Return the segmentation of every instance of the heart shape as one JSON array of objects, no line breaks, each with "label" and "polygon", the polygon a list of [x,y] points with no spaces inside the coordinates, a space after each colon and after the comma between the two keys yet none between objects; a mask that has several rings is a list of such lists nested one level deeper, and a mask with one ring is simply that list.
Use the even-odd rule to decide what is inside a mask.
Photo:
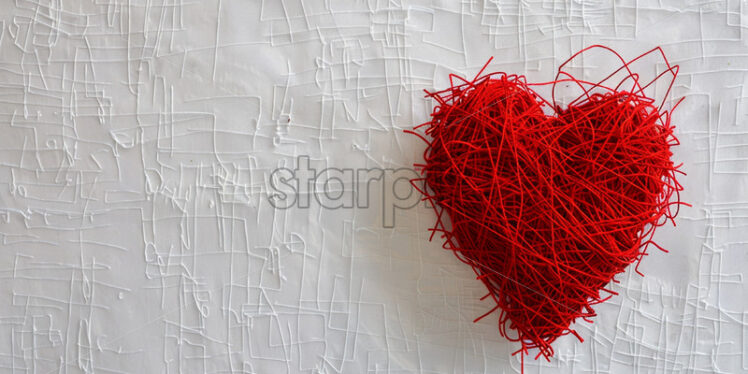
[{"label": "heart shape", "polygon": [[[670,147],[677,144],[667,111],[663,111],[643,92],[664,74],[645,84],[629,68],[633,62],[660,48],[627,62],[603,80],[593,83],[576,79],[562,69],[571,59],[592,48],[608,48],[595,45],[582,51],[560,66],[556,81],[531,85],[522,76],[492,73],[455,85],[456,76],[451,76],[451,88],[427,95],[437,100],[430,122],[424,123],[428,146],[424,154],[425,164],[416,164],[424,177],[411,181],[433,205],[438,217],[432,235],[438,232],[445,239],[444,248],[453,251],[460,260],[471,266],[488,291],[496,306],[476,321],[500,308],[499,329],[502,336],[521,342],[523,355],[535,347],[546,359],[554,354],[551,344],[557,337],[571,333],[583,340],[570,325],[579,317],[586,320],[595,315],[592,305],[602,302],[617,293],[604,287],[630,264],[641,260],[650,244],[657,246],[651,239],[655,229],[676,216],[681,188],[675,178],[678,168],[672,161]],[[564,107],[542,98],[532,87],[551,85],[555,97],[555,85],[564,82],[584,88],[584,93]],[[606,87],[614,73],[624,73],[617,86]],[[666,65],[674,78],[678,67]],[[623,89],[627,81],[632,88]]]}]

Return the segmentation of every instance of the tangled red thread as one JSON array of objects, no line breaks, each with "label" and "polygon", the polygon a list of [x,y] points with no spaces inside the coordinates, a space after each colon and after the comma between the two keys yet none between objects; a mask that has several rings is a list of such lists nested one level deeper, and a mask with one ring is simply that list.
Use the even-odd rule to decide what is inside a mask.
[{"label": "tangled red thread", "polygon": [[[415,128],[425,127],[425,136],[410,130],[428,143],[423,164],[415,164],[423,177],[411,181],[434,206],[437,218],[431,237],[438,233],[444,240],[444,248],[452,251],[459,259],[470,266],[489,291],[482,299],[491,298],[496,305],[476,321],[500,309],[498,322],[500,335],[521,343],[522,358],[535,348],[547,359],[554,354],[551,345],[559,336],[571,334],[584,341],[570,325],[579,318],[588,321],[596,315],[593,306],[617,294],[606,286],[631,263],[642,261],[650,244],[665,251],[652,240],[655,229],[669,221],[673,223],[680,204],[681,185],[676,180],[680,165],[673,164],[671,147],[678,144],[669,116],[680,100],[668,111],[644,93],[655,88],[655,81],[670,78],[665,97],[669,95],[679,67],[670,65],[659,47],[628,62],[610,48],[595,45],[582,50],[560,65],[555,81],[530,85],[523,76],[500,73],[481,75],[488,64],[470,81],[450,75],[451,88],[427,94],[437,102],[430,121]],[[622,64],[596,83],[579,79],[564,70],[569,61],[592,49],[611,52]],[[660,53],[666,70],[646,83],[632,69],[633,63]],[[562,107],[555,102],[556,85],[578,86],[583,93]],[[551,87],[552,101],[546,100],[531,87]]]}]

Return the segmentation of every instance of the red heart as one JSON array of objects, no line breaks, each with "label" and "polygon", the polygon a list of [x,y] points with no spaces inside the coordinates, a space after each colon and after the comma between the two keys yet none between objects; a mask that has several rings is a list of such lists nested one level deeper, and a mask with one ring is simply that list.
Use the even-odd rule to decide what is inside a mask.
[{"label": "red heart", "polygon": [[[459,259],[471,266],[497,305],[479,320],[500,307],[499,327],[502,335],[522,344],[521,353],[536,347],[547,358],[554,353],[550,345],[557,337],[571,333],[582,339],[569,325],[580,317],[586,319],[595,315],[592,305],[603,301],[616,293],[605,288],[615,275],[644,256],[655,228],[675,217],[669,207],[683,203],[670,201],[682,188],[675,179],[678,167],[671,160],[671,146],[677,144],[668,112],[660,110],[644,92],[652,83],[645,86],[624,61],[621,68],[625,76],[620,82],[632,83],[632,89],[604,86],[611,76],[593,84],[576,79],[559,68],[559,75],[569,76],[546,84],[569,82],[584,88],[585,92],[566,107],[542,99],[522,77],[500,73],[488,74],[429,95],[438,102],[426,127],[428,147],[424,154],[425,164],[417,164],[425,177],[412,181],[433,204],[438,217],[434,232],[440,232],[445,240],[444,248],[454,251]],[[667,65],[674,79],[678,68]],[[611,296],[603,297],[600,291],[605,291]]]}]

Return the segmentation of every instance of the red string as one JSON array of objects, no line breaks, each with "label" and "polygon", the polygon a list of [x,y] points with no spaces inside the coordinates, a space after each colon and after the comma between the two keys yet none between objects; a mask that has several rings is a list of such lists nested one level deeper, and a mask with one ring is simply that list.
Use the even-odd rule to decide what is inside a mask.
[{"label": "red string", "polygon": [[[416,164],[423,176],[412,182],[434,206],[437,218],[431,237],[439,232],[445,247],[472,268],[496,305],[476,321],[500,309],[498,325],[501,335],[522,344],[516,354],[537,348],[546,359],[553,355],[551,344],[560,336],[571,334],[583,341],[571,325],[578,317],[588,321],[596,315],[593,306],[617,294],[604,287],[630,264],[640,262],[650,244],[662,248],[652,241],[654,229],[675,218],[681,203],[678,195],[682,188],[675,178],[680,165],[673,165],[671,147],[678,144],[670,120],[670,114],[644,93],[657,80],[669,75],[668,95],[679,67],[670,65],[659,47],[627,62],[608,47],[593,46],[579,52],[561,66],[555,81],[529,85],[522,76],[499,73],[482,74],[470,81],[451,74],[451,88],[427,94],[437,102],[430,121],[416,128],[425,127],[425,136],[412,132],[428,143],[423,164]],[[602,49],[615,53],[622,65],[597,83],[584,81],[563,70],[570,60],[591,49]],[[668,69],[647,83],[631,70],[631,63],[659,51]],[[562,82],[577,85],[584,92],[563,109],[555,103],[555,87]],[[545,100],[530,87],[552,85],[552,101]]]}]

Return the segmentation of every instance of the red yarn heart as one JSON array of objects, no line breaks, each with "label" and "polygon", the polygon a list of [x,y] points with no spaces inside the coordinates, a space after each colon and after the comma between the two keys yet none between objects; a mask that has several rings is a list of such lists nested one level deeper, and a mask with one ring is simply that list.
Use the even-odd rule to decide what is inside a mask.
[{"label": "red yarn heart", "polygon": [[[570,326],[576,319],[596,316],[592,307],[617,293],[604,287],[630,264],[641,260],[652,241],[653,230],[676,216],[681,188],[675,178],[679,166],[672,164],[670,147],[677,144],[667,111],[663,111],[643,92],[667,72],[675,79],[677,68],[666,63],[668,70],[645,85],[629,68],[630,64],[658,48],[622,65],[605,79],[594,83],[582,81],[563,71],[563,63],[555,81],[534,85],[526,83],[524,77],[499,73],[488,74],[460,84],[453,83],[448,90],[427,94],[437,101],[431,120],[424,124],[428,146],[424,154],[425,164],[417,164],[424,176],[412,182],[432,202],[438,217],[433,233],[440,232],[445,240],[444,248],[454,251],[459,259],[471,266],[488,291],[496,306],[478,320],[500,308],[499,327],[502,336],[521,342],[523,354],[536,347],[547,358],[554,354],[550,344],[558,337],[570,333],[583,340]],[[571,83],[584,89],[584,93],[565,107],[544,99],[530,87],[561,83]],[[620,72],[625,76],[613,88],[604,85]]]}]

